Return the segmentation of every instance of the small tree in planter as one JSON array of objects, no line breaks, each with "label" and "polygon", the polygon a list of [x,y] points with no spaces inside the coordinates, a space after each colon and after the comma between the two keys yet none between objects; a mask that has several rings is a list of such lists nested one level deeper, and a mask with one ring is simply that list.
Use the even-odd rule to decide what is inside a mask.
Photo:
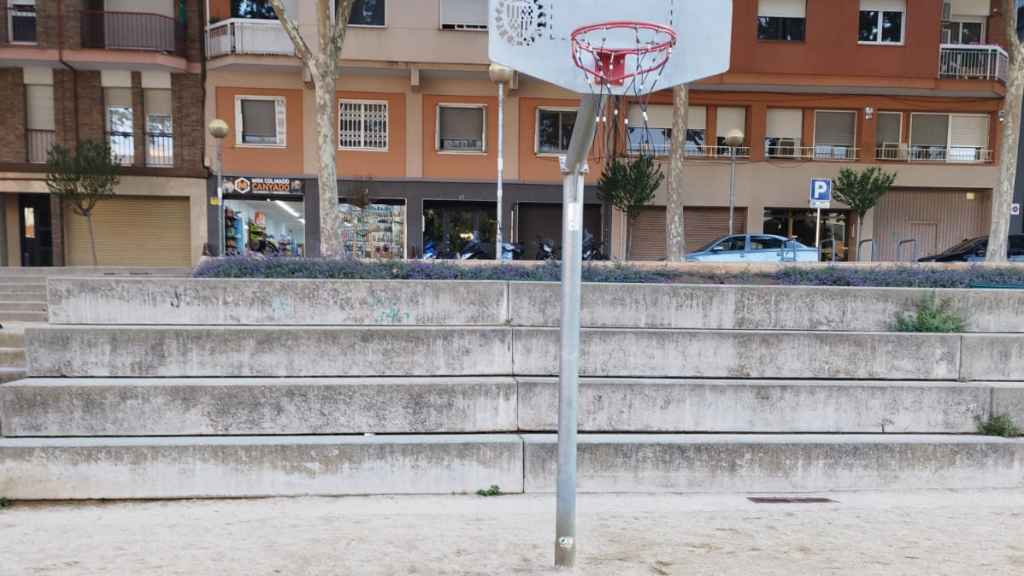
[{"label": "small tree in planter", "polygon": [[119,166],[115,163],[109,143],[105,141],[82,141],[74,152],[61,145],[54,145],[49,152],[47,164],[48,171],[46,181],[49,191],[71,206],[73,212],[87,219],[89,230],[93,265],[98,265],[92,212],[99,201],[114,194],[114,188],[119,182]]},{"label": "small tree in planter", "polygon": [[856,229],[858,236],[861,232],[863,220],[867,212],[876,206],[878,202],[891,188],[897,176],[896,172],[888,173],[877,167],[870,167],[859,173],[854,170],[846,168],[841,170],[838,177],[834,182],[833,191],[836,198],[850,207],[857,215]]},{"label": "small tree in planter", "polygon": [[599,198],[627,215],[627,230],[626,257],[628,260],[631,250],[633,225],[642,208],[651,202],[665,177],[660,167],[651,155],[643,154],[631,159],[612,158],[606,165],[598,185]]}]

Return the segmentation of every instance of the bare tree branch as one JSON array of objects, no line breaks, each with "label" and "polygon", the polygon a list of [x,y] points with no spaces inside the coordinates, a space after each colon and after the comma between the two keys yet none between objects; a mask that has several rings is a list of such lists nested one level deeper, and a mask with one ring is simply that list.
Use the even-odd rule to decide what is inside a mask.
[{"label": "bare tree branch", "polygon": [[283,4],[283,0],[270,0],[272,6],[279,21],[293,43],[296,51],[296,55],[306,66],[312,72],[313,59],[312,52],[302,36],[296,21],[291,18]]},{"label": "bare tree branch", "polygon": [[336,58],[340,57],[343,44],[351,14],[355,0],[337,0],[337,8],[336,19],[334,23],[334,29],[331,40],[332,49]]}]

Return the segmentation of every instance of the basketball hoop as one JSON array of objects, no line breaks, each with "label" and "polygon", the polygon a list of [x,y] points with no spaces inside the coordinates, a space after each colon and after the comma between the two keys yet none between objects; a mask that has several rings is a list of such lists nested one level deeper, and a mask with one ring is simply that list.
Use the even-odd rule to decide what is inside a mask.
[{"label": "basketball hoop", "polygon": [[646,22],[614,21],[579,27],[571,33],[571,41],[574,63],[587,74],[589,80],[603,86],[622,86],[628,80],[645,77],[664,68],[668,62],[677,40],[675,31],[667,26]]}]

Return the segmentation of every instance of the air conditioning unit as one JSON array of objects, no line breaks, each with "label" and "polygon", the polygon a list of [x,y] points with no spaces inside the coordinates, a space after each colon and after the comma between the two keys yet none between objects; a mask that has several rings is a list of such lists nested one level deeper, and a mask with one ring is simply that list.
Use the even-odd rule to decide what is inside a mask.
[{"label": "air conditioning unit", "polygon": [[951,2],[944,2],[942,10],[942,20],[947,21],[951,20],[951,16],[952,6]]}]

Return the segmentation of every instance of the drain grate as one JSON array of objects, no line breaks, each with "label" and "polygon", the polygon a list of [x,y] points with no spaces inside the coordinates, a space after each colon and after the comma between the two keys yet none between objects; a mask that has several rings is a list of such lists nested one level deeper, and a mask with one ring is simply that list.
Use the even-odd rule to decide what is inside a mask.
[{"label": "drain grate", "polygon": [[748,500],[757,504],[818,504],[839,503],[836,501],[828,498],[814,497],[749,497]]}]

